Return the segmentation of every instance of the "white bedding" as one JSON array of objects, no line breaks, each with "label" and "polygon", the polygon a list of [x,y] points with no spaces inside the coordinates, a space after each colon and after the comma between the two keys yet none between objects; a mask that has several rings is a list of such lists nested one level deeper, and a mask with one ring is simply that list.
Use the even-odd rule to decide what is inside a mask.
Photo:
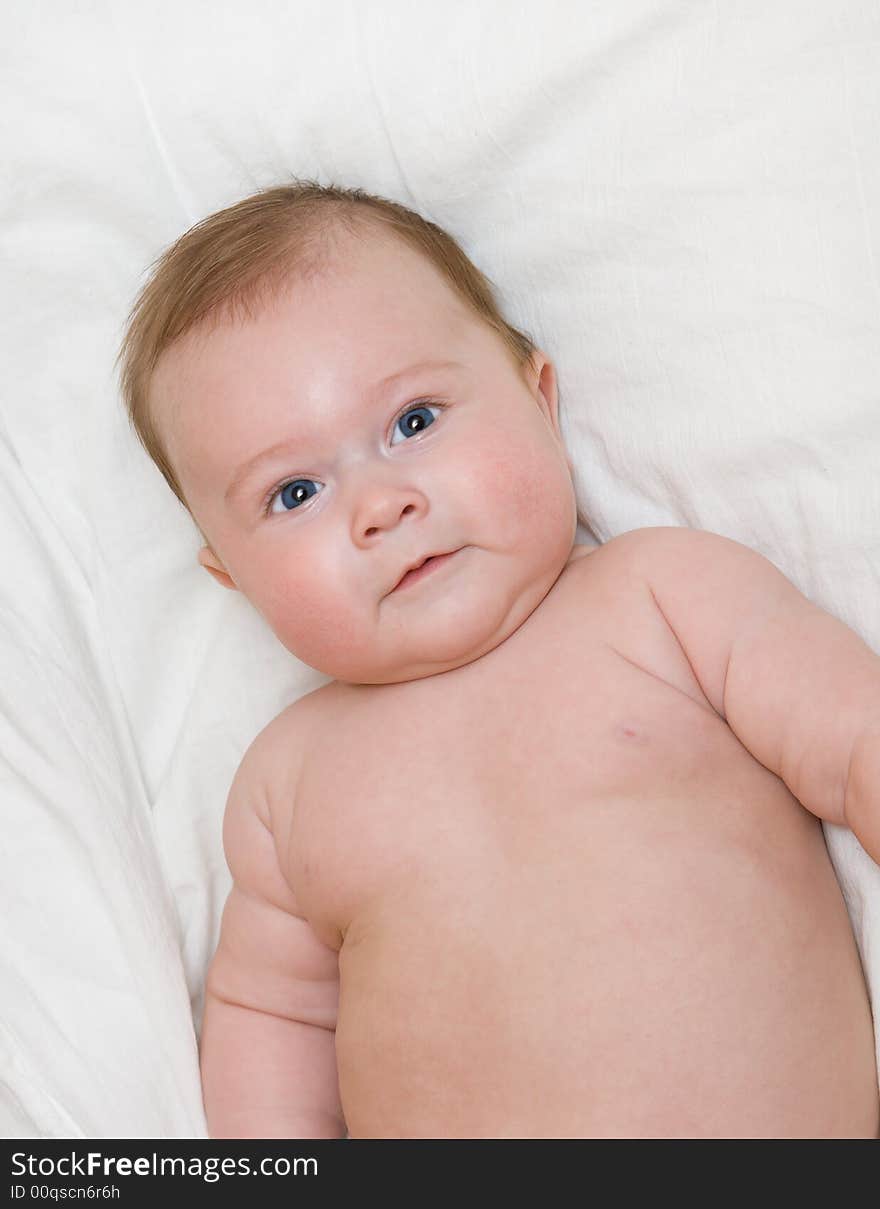
[{"label": "white bedding", "polygon": [[[530,331],[555,360],[582,510],[600,541],[639,525],[678,524],[710,529],[752,545],[880,651],[880,7],[853,0],[549,2],[531,10],[500,0],[419,5],[381,0],[79,2],[6,7],[1,76],[3,386],[0,395],[0,910],[0,1134],[24,1137],[203,1137],[194,1021],[228,883],[219,830],[228,783],[249,740],[285,703],[323,681],[285,652],[240,597],[220,590],[196,564],[197,534],[125,426],[112,367],[125,317],[148,264],[195,220],[289,174],[361,186],[411,204],[454,232],[495,282],[512,321]],[[880,873],[847,831],[827,830],[875,1001],[880,980]]]}]

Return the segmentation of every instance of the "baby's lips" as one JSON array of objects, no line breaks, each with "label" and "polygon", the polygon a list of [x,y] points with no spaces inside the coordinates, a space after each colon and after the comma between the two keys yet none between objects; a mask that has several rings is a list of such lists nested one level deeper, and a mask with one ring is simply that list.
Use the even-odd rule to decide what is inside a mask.
[{"label": "baby's lips", "polygon": [[442,558],[447,558],[458,552],[458,548],[448,551],[440,551],[436,553],[424,556],[410,564],[400,577],[397,582],[388,594],[390,594],[397,590],[411,574],[419,570],[428,563],[434,560]]}]

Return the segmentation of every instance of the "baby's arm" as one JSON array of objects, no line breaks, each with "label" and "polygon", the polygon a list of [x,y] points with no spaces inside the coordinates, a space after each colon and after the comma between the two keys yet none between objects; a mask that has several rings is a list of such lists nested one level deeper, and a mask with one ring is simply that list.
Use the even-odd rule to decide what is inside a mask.
[{"label": "baby's arm", "polygon": [[346,1134],[339,1098],[335,1053],[335,1031],[338,990],[338,955],[319,940],[305,919],[299,915],[296,901],[279,867],[258,757],[253,746],[243,760],[230,791],[224,824],[224,845],[234,884],[224,910],[219,944],[208,973],[201,1043],[201,1066],[204,1101],[210,1136],[217,1138],[336,1138]]},{"label": "baby's arm", "polygon": [[805,598],[771,562],[739,543],[705,531],[670,528],[640,529],[614,540],[626,544],[632,561],[682,648],[708,700],[747,749],[782,780],[805,807],[822,819],[850,826],[869,855],[880,864],[880,658],[851,629]]}]

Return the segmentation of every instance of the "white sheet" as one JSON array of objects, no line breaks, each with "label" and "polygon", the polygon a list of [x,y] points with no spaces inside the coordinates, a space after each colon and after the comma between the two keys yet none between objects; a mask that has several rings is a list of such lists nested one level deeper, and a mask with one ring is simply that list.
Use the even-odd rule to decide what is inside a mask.
[{"label": "white sheet", "polygon": [[[556,360],[581,505],[601,541],[638,525],[683,524],[723,532],[767,554],[807,593],[880,648],[880,490],[877,470],[880,441],[880,9],[854,0],[741,0],[736,4],[651,0],[550,3],[529,11],[500,0],[420,5],[356,0],[89,2],[44,1],[5,12],[0,86],[3,126],[3,389],[0,395],[0,776],[3,834],[0,856],[0,1133],[24,1137],[202,1137],[194,1019],[227,885],[219,828],[228,783],[249,740],[284,704],[322,681],[284,652],[242,600],[217,588],[196,565],[197,535],[125,427],[112,368],[125,315],[148,264],[196,219],[288,174],[361,185],[413,205],[454,232],[496,283],[512,320],[528,329]],[[880,975],[880,873],[846,831],[828,835],[876,1002]]]}]

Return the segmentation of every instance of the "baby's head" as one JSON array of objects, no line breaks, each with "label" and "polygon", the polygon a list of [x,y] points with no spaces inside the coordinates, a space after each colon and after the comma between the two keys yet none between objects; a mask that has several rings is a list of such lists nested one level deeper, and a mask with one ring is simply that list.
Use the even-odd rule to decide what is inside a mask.
[{"label": "baby's head", "polygon": [[[206,542],[198,559],[222,585],[241,590],[292,654],[330,677],[354,683],[385,683],[421,678],[468,663],[505,640],[542,601],[571,555],[577,521],[570,466],[559,430],[555,370],[544,354],[500,316],[489,284],[449,235],[404,207],[364,193],[304,183],[266,190],[198,223],[164,254],[133,307],[120,354],[123,394],[139,438],[193,518]],[[408,569],[439,555],[452,555],[408,578]]]}]

